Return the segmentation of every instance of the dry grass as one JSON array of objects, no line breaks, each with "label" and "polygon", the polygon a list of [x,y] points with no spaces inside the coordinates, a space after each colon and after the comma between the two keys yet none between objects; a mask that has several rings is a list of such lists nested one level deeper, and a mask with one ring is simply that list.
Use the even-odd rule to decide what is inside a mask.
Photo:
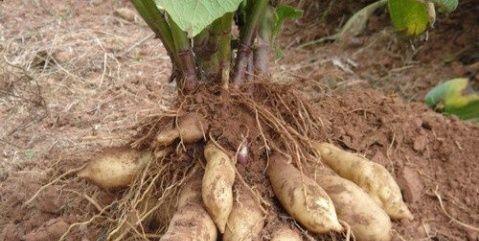
[{"label": "dry grass", "polygon": [[85,1],[60,4],[64,1],[23,1],[19,6],[9,3],[1,3],[9,11],[2,15],[0,51],[0,120],[0,146],[4,158],[8,161],[6,165],[18,165],[38,158],[55,148],[59,149],[80,148],[98,144],[111,145],[121,143],[138,118],[151,112],[158,112],[172,102],[174,86],[165,83],[169,73],[170,66],[166,54],[158,40],[144,38],[152,35],[140,22],[129,22],[113,15],[113,8],[123,7],[121,3],[105,1],[98,5]]},{"label": "dry grass", "polygon": [[[87,159],[84,153],[103,146],[119,145],[126,142],[139,118],[152,113],[160,113],[170,105],[175,96],[173,85],[166,83],[170,69],[168,58],[159,41],[151,38],[151,32],[140,21],[130,22],[115,16],[114,10],[128,4],[114,1],[26,1],[2,2],[0,17],[0,189],[22,188],[22,183],[2,182],[9,177],[14,181],[19,170],[42,173],[42,184],[47,183],[68,170],[82,165]],[[83,214],[76,217],[77,222],[88,221],[93,215],[97,214],[88,227],[95,229],[99,222],[109,222],[104,218],[112,215],[109,209],[99,214],[96,207],[89,200],[101,200],[98,189],[72,178],[60,180],[51,188],[60,192],[69,203],[61,208],[67,213]],[[5,195],[0,203],[2,217],[12,210],[10,196]],[[25,201],[39,188],[25,182]],[[72,229],[71,238],[82,234],[83,224]],[[0,227],[6,224],[10,220],[1,220]],[[82,193],[74,192],[82,189]]]}]

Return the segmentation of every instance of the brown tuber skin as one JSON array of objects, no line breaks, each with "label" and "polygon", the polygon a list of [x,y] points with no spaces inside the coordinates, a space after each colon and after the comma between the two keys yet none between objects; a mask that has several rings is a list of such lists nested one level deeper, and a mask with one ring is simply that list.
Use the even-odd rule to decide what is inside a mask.
[{"label": "brown tuber skin", "polygon": [[260,204],[252,197],[248,191],[239,188],[235,194],[236,198],[232,211],[229,216],[227,223],[225,232],[223,236],[223,241],[248,241],[257,240],[264,226],[264,219],[262,211],[260,208]]},{"label": "brown tuber skin", "polygon": [[402,198],[401,190],[390,173],[383,166],[358,155],[345,151],[329,143],[315,143],[314,147],[321,157],[324,162],[342,177],[352,181],[365,190],[378,205],[382,207],[391,218],[396,219],[413,219],[412,215]]},{"label": "brown tuber skin", "polygon": [[196,113],[191,113],[187,115],[179,118],[178,126],[164,130],[159,133],[156,138],[158,145],[163,146],[167,146],[173,143],[177,139],[181,139],[183,143],[188,144],[193,143],[202,139],[203,139],[208,129],[208,124],[204,118],[200,115]]},{"label": "brown tuber skin", "polygon": [[275,194],[288,213],[308,230],[315,233],[326,233],[332,231],[342,231],[342,227],[338,220],[333,203],[326,193],[315,181],[300,173],[301,172],[287,162],[286,158],[278,154],[274,154],[271,158],[267,171],[268,176],[272,185]]},{"label": "brown tuber skin", "polygon": [[302,240],[301,236],[290,228],[289,227],[283,226],[273,232],[271,241],[302,241]]},{"label": "brown tuber skin", "polygon": [[218,236],[215,224],[202,205],[201,194],[201,174],[198,170],[201,168],[196,168],[195,172],[183,189],[180,195],[178,203],[178,210],[174,215],[166,232],[159,241],[216,241]]},{"label": "brown tuber skin", "polygon": [[105,189],[115,189],[127,187],[133,182],[135,177],[146,164],[147,162],[152,160],[152,156],[151,152],[145,151],[146,152],[141,152],[125,147],[117,147],[115,148],[110,148],[99,154],[83,169],[76,174],[81,178],[84,178]]},{"label": "brown tuber skin", "polygon": [[352,231],[357,241],[387,241],[391,240],[391,222],[388,215],[371,199],[367,193],[354,183],[337,175],[332,171],[326,168],[308,168],[312,173],[309,177],[313,177],[320,186],[325,189],[335,206],[338,217],[350,225]]},{"label": "brown tuber skin", "polygon": [[217,147],[210,141],[206,146],[204,151],[204,155],[207,162],[202,183],[202,199],[210,215],[216,224],[221,233],[225,233],[225,227],[233,206],[233,185],[235,178],[235,168],[232,162],[226,153],[225,153]]}]

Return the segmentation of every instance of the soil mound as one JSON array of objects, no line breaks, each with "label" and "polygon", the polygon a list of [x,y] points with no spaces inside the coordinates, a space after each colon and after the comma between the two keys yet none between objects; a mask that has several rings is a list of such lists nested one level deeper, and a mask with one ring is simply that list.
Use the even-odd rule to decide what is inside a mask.
[{"label": "soil mound", "polygon": [[[405,198],[415,217],[413,221],[394,222],[394,236],[399,240],[421,239],[426,238],[437,240],[477,240],[477,234],[469,224],[477,228],[479,204],[478,195],[479,147],[479,127],[437,114],[418,103],[406,103],[398,96],[386,96],[376,91],[367,89],[324,94],[305,100],[304,104],[286,102],[295,98],[284,97],[285,103],[281,103],[280,98],[263,98],[287,93],[281,90],[267,94],[259,88],[251,95],[266,101],[258,106],[275,104],[283,119],[265,121],[268,114],[246,115],[255,109],[246,102],[241,102],[241,97],[230,99],[244,107],[242,111],[220,108],[230,106],[227,100],[221,101],[221,96],[191,99],[188,106],[204,106],[198,110],[204,114],[210,113],[211,127],[210,132],[221,145],[232,151],[239,146],[246,136],[235,135],[235,133],[248,133],[250,137],[250,159],[239,162],[237,166],[246,183],[253,185],[265,200],[275,202],[268,182],[264,176],[265,162],[260,161],[267,144],[284,143],[280,148],[295,148],[285,141],[265,142],[263,138],[280,140],[287,137],[275,136],[273,123],[296,122],[295,128],[305,128],[308,137],[321,141],[329,141],[365,156],[387,167],[399,183]],[[23,205],[40,186],[55,178],[57,173],[73,169],[89,159],[82,153],[64,153],[58,152],[54,159],[59,160],[51,170],[40,166],[30,166],[28,170],[8,174],[6,180],[0,183],[1,231],[0,240],[49,240],[59,238],[69,225],[81,222],[72,228],[66,240],[96,240],[100,237],[104,237],[114,224],[102,210],[109,205],[114,209],[117,202],[124,197],[125,191],[109,192],[75,178],[66,178],[46,189],[28,206]],[[316,125],[306,126],[295,116],[288,116],[288,108],[308,108],[313,105],[314,109],[304,111],[317,115],[302,118],[315,118]],[[266,229],[289,221],[285,214],[283,218],[280,209],[279,215],[268,219]],[[183,165],[177,169],[182,169],[195,153],[186,153],[175,160]],[[270,124],[261,130],[257,128],[257,119]],[[320,237],[325,240],[341,238],[326,236]],[[59,226],[63,230],[53,232],[53,226]],[[160,226],[144,228],[146,229],[161,230]],[[211,113],[225,113],[219,116],[211,115]],[[186,150],[198,149],[190,146]]]}]

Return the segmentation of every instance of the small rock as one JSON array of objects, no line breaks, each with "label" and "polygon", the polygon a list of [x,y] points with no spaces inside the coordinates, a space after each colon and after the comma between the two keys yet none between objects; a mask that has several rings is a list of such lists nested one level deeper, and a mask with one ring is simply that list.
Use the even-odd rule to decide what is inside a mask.
[{"label": "small rock", "polygon": [[128,8],[119,8],[115,10],[115,15],[125,20],[133,22],[135,21],[135,17],[136,15],[134,11]]},{"label": "small rock", "polygon": [[413,148],[415,151],[422,152],[424,151],[428,143],[427,136],[425,135],[419,135],[421,136],[417,136],[414,140]]},{"label": "small rock", "polygon": [[398,181],[403,191],[405,200],[410,203],[414,203],[420,199],[423,193],[424,186],[417,172],[413,169],[409,167],[405,167],[400,171],[400,175],[398,177]]}]

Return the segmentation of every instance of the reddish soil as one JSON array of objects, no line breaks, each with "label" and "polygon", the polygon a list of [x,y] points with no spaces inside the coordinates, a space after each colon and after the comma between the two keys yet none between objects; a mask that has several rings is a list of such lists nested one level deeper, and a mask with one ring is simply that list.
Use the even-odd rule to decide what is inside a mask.
[{"label": "reddish soil", "polygon": [[[37,2],[1,2],[0,14],[0,159],[0,241],[39,241],[58,240],[73,223],[84,222],[73,227],[66,239],[84,241],[103,240],[112,222],[103,216],[86,222],[99,212],[97,206],[104,207],[123,197],[124,191],[109,192],[69,175],[47,188],[29,205],[24,205],[41,186],[88,161],[92,153],[105,147],[125,144],[135,132],[134,128],[140,118],[165,111],[175,98],[173,85],[166,82],[170,68],[165,52],[157,40],[147,38],[151,33],[138,18],[118,17],[114,9],[131,6],[125,1],[92,0],[70,2],[49,0]],[[335,29],[315,30],[334,22],[358,8],[347,9],[340,3],[322,23],[312,10],[302,24],[316,34],[290,34],[283,39],[286,57],[278,63],[275,76],[279,81],[293,80],[303,84],[305,91],[318,109],[325,128],[318,136],[323,141],[331,141],[349,150],[360,153],[386,166],[400,184],[406,201],[415,216],[414,221],[394,222],[394,240],[479,240],[479,233],[463,224],[479,227],[479,127],[432,112],[419,101],[430,87],[447,78],[466,75],[478,82],[476,48],[478,26],[476,1],[463,1],[458,11],[447,18],[439,18],[436,29],[430,32],[429,41],[414,41],[415,50],[407,42],[399,40],[387,25],[386,16],[380,13],[372,20],[365,35],[358,38],[360,44],[345,47],[330,43],[307,49],[295,49],[299,43],[332,33]],[[262,164],[248,163],[245,170],[262,170]],[[336,240],[342,237],[324,235],[321,240]],[[451,217],[462,222],[452,221]]]},{"label": "reddish soil", "polygon": [[344,1],[305,1],[308,6],[304,18],[288,26],[281,42],[287,47],[284,62],[291,67],[281,69],[277,76],[283,76],[293,72],[292,76],[325,84],[334,88],[349,88],[353,86],[362,85],[382,90],[388,93],[397,93],[409,100],[422,101],[427,91],[439,83],[452,78],[467,77],[474,83],[479,84],[479,67],[477,63],[479,54],[478,38],[479,34],[479,0],[474,0],[461,1],[457,10],[449,15],[439,14],[433,29],[428,31],[427,35],[419,38],[407,38],[395,33],[392,27],[387,13],[380,10],[371,18],[363,35],[338,43],[325,43],[304,49],[294,47],[335,33],[342,22],[346,21],[352,14],[363,7],[365,3]]},{"label": "reddish soil", "polygon": [[394,223],[398,240],[420,240],[424,239],[439,240],[478,240],[478,233],[452,222],[440,207],[438,195],[442,198],[447,212],[458,220],[477,226],[478,222],[479,198],[478,186],[479,180],[477,173],[479,166],[479,127],[467,124],[455,118],[446,118],[429,110],[420,103],[407,103],[397,96],[384,96],[376,91],[366,90],[355,90],[324,97],[319,97],[318,102],[323,113],[322,117],[329,125],[329,138],[343,147],[359,153],[387,167],[394,174],[402,189],[406,201],[410,206],[415,217],[414,221]]}]

